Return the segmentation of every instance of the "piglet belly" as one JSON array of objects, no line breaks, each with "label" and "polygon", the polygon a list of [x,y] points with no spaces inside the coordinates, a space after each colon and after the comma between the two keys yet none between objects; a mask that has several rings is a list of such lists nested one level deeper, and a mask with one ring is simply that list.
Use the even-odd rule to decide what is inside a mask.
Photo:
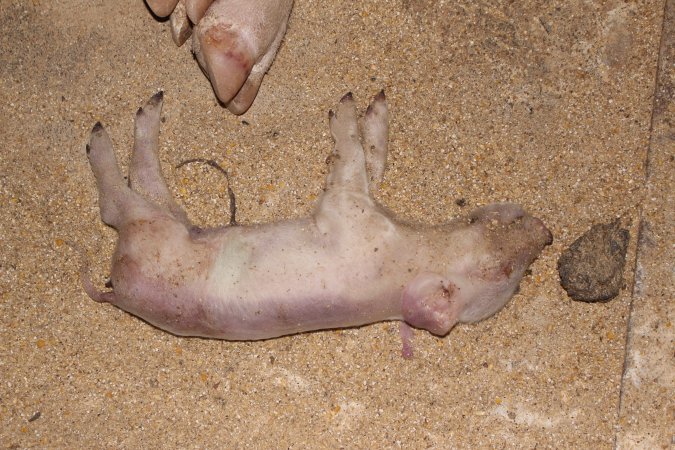
[{"label": "piglet belly", "polygon": [[395,318],[393,314],[389,314],[385,311],[374,312],[367,308],[362,308],[351,299],[345,299],[337,297],[297,296],[284,298],[234,299],[230,298],[226,301],[216,301],[211,304],[217,309],[211,317],[216,320],[208,329],[214,331],[206,336],[231,340],[248,340],[265,339],[308,331],[349,327]]},{"label": "piglet belly", "polygon": [[248,254],[242,254],[241,250],[225,249],[224,253],[227,257],[216,261],[209,282],[207,292],[212,308],[209,315],[212,319],[211,328],[218,330],[218,338],[241,340],[264,339],[306,331],[357,326],[384,320],[401,319],[400,302],[402,287],[389,276],[383,276],[370,268],[342,262],[345,258],[320,248],[307,246],[294,252],[271,252],[270,258],[263,261],[253,262]]}]

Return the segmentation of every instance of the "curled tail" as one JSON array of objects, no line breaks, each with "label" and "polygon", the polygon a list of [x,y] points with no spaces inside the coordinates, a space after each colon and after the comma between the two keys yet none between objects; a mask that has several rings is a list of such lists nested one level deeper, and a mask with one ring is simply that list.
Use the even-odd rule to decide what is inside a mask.
[{"label": "curled tail", "polygon": [[77,253],[79,257],[79,276],[81,284],[84,290],[91,299],[100,303],[112,303],[114,300],[114,291],[102,291],[97,289],[92,281],[89,261],[84,250],[77,245],[70,242],[66,244]]}]

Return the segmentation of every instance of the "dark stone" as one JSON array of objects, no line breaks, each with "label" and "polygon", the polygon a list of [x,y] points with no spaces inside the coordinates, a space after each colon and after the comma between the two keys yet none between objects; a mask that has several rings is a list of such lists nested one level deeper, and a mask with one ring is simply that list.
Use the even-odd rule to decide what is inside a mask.
[{"label": "dark stone", "polygon": [[612,223],[595,225],[564,250],[558,261],[558,268],[561,284],[571,298],[575,300],[589,302],[605,302],[617,296],[623,284],[622,276],[629,239],[629,231],[620,227],[620,222],[618,218]]}]

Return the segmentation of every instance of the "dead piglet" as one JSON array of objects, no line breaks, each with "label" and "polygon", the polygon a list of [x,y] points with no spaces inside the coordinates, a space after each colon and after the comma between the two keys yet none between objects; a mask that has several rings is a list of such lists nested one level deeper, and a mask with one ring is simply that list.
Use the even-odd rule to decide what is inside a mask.
[{"label": "dead piglet", "polygon": [[135,136],[128,186],[117,165],[110,140],[100,123],[93,128],[87,152],[98,185],[101,218],[120,233],[111,269],[112,292],[97,292],[86,278],[85,287],[91,298],[111,303],[175,334],[230,339],[262,339],[311,330],[356,326],[384,320],[398,320],[443,336],[458,322],[473,322],[486,318],[500,309],[514,293],[526,269],[552,237],[542,222],[512,204],[496,204],[477,209],[467,217],[436,226],[405,224],[376,202],[370,193],[382,180],[387,154],[387,108],[383,92],[377,95],[364,114],[359,132],[356,109],[351,93],[342,98],[335,113],[329,113],[329,127],[335,143],[333,162],[325,188],[311,217],[253,226],[230,226],[196,232],[181,208],[174,202],[161,175],[157,153],[162,93],[154,96],[136,115]]}]

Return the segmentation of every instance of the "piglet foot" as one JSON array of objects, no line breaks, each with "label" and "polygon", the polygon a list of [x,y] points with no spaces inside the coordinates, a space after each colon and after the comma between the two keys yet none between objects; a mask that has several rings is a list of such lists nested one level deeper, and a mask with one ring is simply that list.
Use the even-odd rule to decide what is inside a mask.
[{"label": "piglet foot", "polygon": [[265,74],[273,62],[286,30],[288,20],[293,4],[293,0],[146,0],[149,7],[158,17],[165,17],[171,15],[170,21],[173,39],[180,47],[192,34],[192,49],[200,66],[210,81],[217,97],[233,114],[242,114],[248,110],[256,96]]}]

